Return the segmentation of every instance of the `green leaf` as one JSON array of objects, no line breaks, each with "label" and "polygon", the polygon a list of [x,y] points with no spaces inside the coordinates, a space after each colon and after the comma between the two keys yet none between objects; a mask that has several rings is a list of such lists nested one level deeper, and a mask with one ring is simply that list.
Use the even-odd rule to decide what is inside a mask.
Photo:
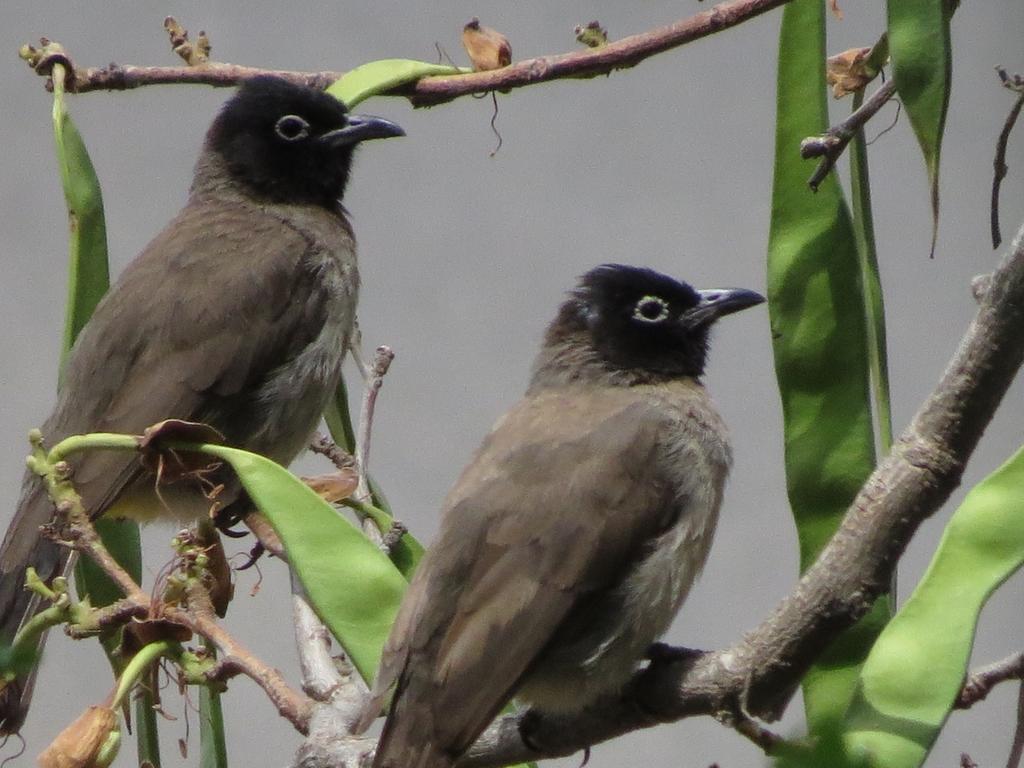
[{"label": "green leaf", "polygon": [[198,448],[230,464],[240,479],[249,496],[274,527],[288,553],[291,566],[301,582],[312,607],[341,644],[364,680],[371,682],[377,670],[382,648],[394,619],[407,582],[389,559],[356,528],[286,469],[261,456],[220,445],[206,444]]},{"label": "green leaf", "polygon": [[[142,580],[142,564],[139,529],[137,524],[131,521],[99,518],[95,522],[95,526],[108,550],[137,583]],[[124,596],[121,591],[91,559],[80,558],[75,568],[76,588],[81,596],[88,595],[93,606],[98,607],[109,605]]]},{"label": "green leaf", "polygon": [[455,75],[469,73],[470,69],[406,59],[385,59],[366,63],[346,73],[328,88],[327,92],[342,101],[351,109],[361,102],[373,96],[384,95],[402,86],[413,83],[424,77]]},{"label": "green leaf", "polygon": [[153,768],[161,768],[157,707],[159,703],[153,691],[148,687],[143,687],[138,690],[134,703],[134,726],[136,733],[137,757],[139,765],[149,764]]},{"label": "green leaf", "polygon": [[39,655],[36,650],[37,646],[34,642],[30,644],[23,643],[16,645],[0,646],[0,677],[12,678],[18,675],[27,674],[38,661]]},{"label": "green leaf", "polygon": [[949,24],[952,11],[947,0],[888,0],[888,36],[897,92],[906,110],[924,156],[931,189],[933,224],[931,249],[933,253],[937,236],[939,208],[939,165],[941,144],[950,94],[952,57]]},{"label": "green leaf", "polygon": [[354,454],[356,446],[356,436],[349,409],[347,386],[343,376],[341,377],[332,399],[325,410],[324,417],[332,437],[337,445],[350,454]]},{"label": "green leaf", "polygon": [[54,88],[53,121],[57,157],[68,214],[70,234],[69,243],[68,292],[62,361],[62,366],[78,334],[109,287],[109,276],[105,222],[100,185],[86,147],[65,106],[63,88],[63,66],[57,65],[54,70]]},{"label": "green leaf", "polygon": [[[875,410],[878,443],[883,453],[888,454],[892,446],[893,438],[883,293],[877,257],[871,201],[867,144],[862,126],[856,133],[850,145],[851,190],[853,204],[853,221],[863,285],[870,371]],[[852,108],[854,112],[863,104],[863,90],[854,94]]]},{"label": "green leaf", "polygon": [[861,672],[859,689],[847,717],[847,744],[872,756],[872,764],[889,768],[909,768],[922,764],[942,727],[963,684],[980,612],[991,593],[1024,564],[1024,447],[971,491],[948,524],[931,563],[914,592],[881,634]]},{"label": "green leaf", "polygon": [[[812,562],[835,531],[847,507],[875,464],[867,352],[868,346],[859,259],[849,213],[834,173],[824,180],[815,194],[806,185],[808,170],[797,150],[803,137],[823,134],[828,126],[825,73],[825,14],[822,0],[796,0],[785,7],[780,38],[775,166],[768,260],[768,294],[776,372],[783,408],[787,489],[798,532],[802,570]],[[861,622],[839,638],[804,679],[805,706],[812,733],[821,724],[841,718],[855,685],[858,670],[888,613],[883,598]]]},{"label": "green leaf", "polygon": [[[224,724],[220,692],[210,685],[200,686],[199,695],[200,740],[200,768],[228,768],[228,763]],[[211,658],[216,658],[216,649],[214,644],[204,638],[203,644]]]},{"label": "green leaf", "polygon": [[[100,184],[86,146],[66,107],[64,95],[64,66],[57,64],[53,70],[54,98],[52,115],[57,158],[68,215],[69,232],[68,288],[61,362],[62,371],[75,340],[109,287],[109,273],[105,218]],[[138,525],[129,521],[97,520],[96,527],[106,547],[137,583],[142,577],[141,547]],[[99,607],[111,604],[123,595],[103,571],[90,560],[80,558],[75,569],[75,584],[79,595],[88,595],[93,606]],[[156,768],[160,766],[156,714],[152,707],[153,695],[147,691],[136,705],[136,730],[139,762],[147,760]],[[100,638],[115,673],[120,666],[115,655],[120,636],[108,634]]]},{"label": "green leaf", "polygon": [[[400,539],[392,547],[389,553],[390,559],[406,579],[410,580],[424,553],[424,548],[409,532],[404,532]],[[378,529],[383,532],[389,531],[395,522],[393,517],[386,511],[374,505],[361,503],[354,500],[346,500],[344,503],[354,509],[362,515],[373,520]]]}]

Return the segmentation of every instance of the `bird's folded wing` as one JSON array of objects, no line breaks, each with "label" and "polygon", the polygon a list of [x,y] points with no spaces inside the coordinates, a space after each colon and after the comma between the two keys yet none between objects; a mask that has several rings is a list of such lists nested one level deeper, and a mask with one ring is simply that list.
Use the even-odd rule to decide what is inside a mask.
[{"label": "bird's folded wing", "polygon": [[[325,289],[304,259],[310,247],[308,240],[276,218],[262,219],[228,204],[208,203],[201,207],[187,206],[124,272],[115,287],[102,302],[76,344],[57,409],[43,431],[50,442],[83,431],[111,431],[140,434],[149,425],[167,418],[209,421],[233,442],[248,427],[237,422],[245,415],[254,417],[253,391],[273,369],[297,354],[319,334],[325,320]],[[121,452],[91,452],[76,461],[75,482],[92,513],[100,513],[139,472],[137,459]]]},{"label": "bird's folded wing", "polygon": [[415,698],[408,702],[416,728],[425,728],[429,739],[456,754],[467,748],[503,706],[577,601],[617,582],[646,543],[665,529],[676,507],[654,456],[667,424],[657,409],[620,391],[582,403],[553,394],[527,399],[499,423],[451,493],[439,540],[412,586],[419,594],[414,617],[398,630],[412,633],[391,639],[383,668],[393,675],[394,659],[401,659],[397,698]]}]

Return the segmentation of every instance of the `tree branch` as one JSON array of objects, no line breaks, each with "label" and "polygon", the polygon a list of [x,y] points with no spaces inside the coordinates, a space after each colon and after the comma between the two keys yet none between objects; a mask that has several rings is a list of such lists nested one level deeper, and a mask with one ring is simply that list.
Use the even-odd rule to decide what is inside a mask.
[{"label": "tree branch", "polygon": [[893,96],[896,90],[895,79],[891,78],[879,88],[863,105],[844,120],[831,128],[823,135],[804,139],[800,146],[801,157],[808,159],[821,156],[821,161],[808,181],[810,188],[815,192],[838,160],[849,143],[863,127]]},{"label": "tree branch", "polygon": [[[785,4],[789,0],[727,0],[702,12],[668,25],[617,40],[602,47],[523,60],[501,69],[462,75],[424,78],[413,85],[397,89],[393,94],[407,97],[417,107],[436,105],[464,96],[490,90],[518,88],[558,79],[595,77],[619,69],[633,67],[649,57],[723,30]],[[223,63],[210,62],[195,66],[153,67],[111,64],[103,67],[75,68],[63,53],[60,60],[67,64],[74,76],[68,79],[67,90],[78,93],[100,90],[122,90],[151,85],[192,83],[221,87],[232,86],[257,75],[268,74],[323,89],[342,76],[342,71],[302,72],[266,69]],[[49,69],[28,57],[26,48],[25,56],[39,74],[48,75]]]},{"label": "tree branch", "polygon": [[966,681],[954,706],[959,709],[967,709],[985,698],[997,684],[1010,680],[1024,680],[1024,652],[1014,654],[999,661],[980,668],[971,673]]},{"label": "tree branch", "polygon": [[[220,679],[243,672],[261,687],[281,714],[304,734],[308,732],[313,708],[313,702],[290,687],[279,672],[259,659],[217,623],[209,593],[198,580],[190,580],[187,595],[188,610],[173,604],[152,600],[111,555],[100,538],[70,481],[70,467],[59,455],[58,446],[48,456],[43,449],[41,435],[34,429],[30,437],[34,449],[28,464],[45,482],[48,493],[57,506],[58,516],[55,524],[47,527],[50,534],[59,539],[62,534],[67,545],[89,556],[125,594],[125,600],[119,602],[118,612],[127,612],[126,602],[137,606],[135,613],[142,613],[153,618],[163,618],[185,627],[215,643],[224,656],[211,679]],[[62,447],[75,439],[62,441]]]}]

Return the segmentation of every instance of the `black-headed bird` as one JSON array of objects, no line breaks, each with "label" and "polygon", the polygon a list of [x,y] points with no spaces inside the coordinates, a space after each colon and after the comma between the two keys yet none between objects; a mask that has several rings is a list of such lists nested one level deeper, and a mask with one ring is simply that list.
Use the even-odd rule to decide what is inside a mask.
[{"label": "black-headed bird", "polygon": [[652,270],[607,264],[585,274],[549,326],[525,397],[497,422],[444,502],[440,531],[413,578],[387,642],[370,701],[359,724],[364,730],[378,714],[392,686],[394,695],[373,764],[374,768],[445,768],[453,764],[513,697],[542,714],[573,712],[622,689],[653,642],[666,631],[706,560],[716,525],[731,456],[726,430],[702,383],[710,328],[718,318],[765,301],[759,294],[744,289],[698,290]]}]

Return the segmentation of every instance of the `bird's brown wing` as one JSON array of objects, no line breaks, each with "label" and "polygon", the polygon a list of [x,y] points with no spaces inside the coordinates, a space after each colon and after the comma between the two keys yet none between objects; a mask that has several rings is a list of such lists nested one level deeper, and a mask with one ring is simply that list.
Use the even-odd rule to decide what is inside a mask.
[{"label": "bird's brown wing", "polygon": [[375,691],[379,695],[397,681],[395,700],[377,752],[376,767],[419,765],[417,756],[425,749],[455,757],[465,750],[508,701],[520,681],[573,606],[584,597],[616,582],[643,545],[670,525],[677,505],[654,457],[667,422],[658,409],[624,390],[595,390],[579,400],[552,391],[523,401],[497,425],[449,496],[439,537],[417,573],[388,645]]},{"label": "bird's brown wing", "polygon": [[[260,215],[254,206],[209,201],[186,207],[124,272],[81,334],[69,363],[58,407],[43,431],[49,442],[83,431],[110,431],[138,434],[153,423],[169,418],[210,422],[234,444],[244,446],[258,405],[253,399],[254,391],[276,367],[295,356],[318,335],[325,320],[326,290],[307,261],[311,244],[302,234],[269,214]],[[92,514],[100,514],[139,473],[137,460],[128,453],[92,452],[76,460],[75,482]]]}]

